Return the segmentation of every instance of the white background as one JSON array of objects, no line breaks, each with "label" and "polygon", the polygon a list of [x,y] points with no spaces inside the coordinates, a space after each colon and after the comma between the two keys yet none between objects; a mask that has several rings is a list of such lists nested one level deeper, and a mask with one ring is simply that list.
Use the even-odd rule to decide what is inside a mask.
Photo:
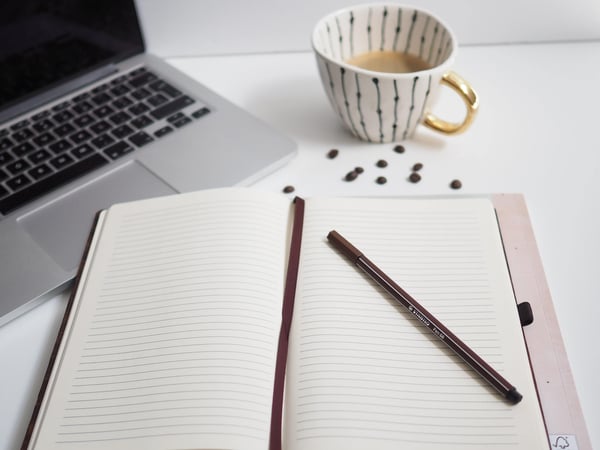
[{"label": "white background", "polygon": [[[302,51],[310,49],[310,32],[319,18],[331,11],[367,1],[354,0],[170,0],[137,0],[145,28],[148,46],[152,52],[162,56],[192,56],[196,55]],[[432,11],[451,26],[461,45],[518,43],[525,42],[546,42],[600,39],[600,2],[596,0],[419,0],[395,2],[414,5]]]}]

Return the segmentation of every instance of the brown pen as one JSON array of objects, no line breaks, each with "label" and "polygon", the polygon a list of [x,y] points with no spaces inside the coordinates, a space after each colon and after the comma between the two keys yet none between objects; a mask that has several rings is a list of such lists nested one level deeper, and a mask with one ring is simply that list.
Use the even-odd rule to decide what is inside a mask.
[{"label": "brown pen", "polygon": [[504,378],[447,328],[365,256],[336,231],[332,230],[327,237],[331,243],[378,284],[390,294],[413,315],[428,328],[474,370],[478,373],[502,395],[509,403],[516,404],[522,400],[522,395]]}]

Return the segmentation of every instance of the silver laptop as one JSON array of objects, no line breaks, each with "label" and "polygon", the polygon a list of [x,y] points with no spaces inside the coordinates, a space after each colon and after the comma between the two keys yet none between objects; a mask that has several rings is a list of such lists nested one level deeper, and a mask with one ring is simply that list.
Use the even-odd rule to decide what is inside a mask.
[{"label": "silver laptop", "polygon": [[105,0],[98,2],[79,0],[2,0],[0,7],[0,324],[5,323],[68,286],[76,271],[95,212],[117,202],[214,187],[250,183],[285,163],[295,152],[295,144],[159,59],[145,52],[143,40],[133,0]]}]

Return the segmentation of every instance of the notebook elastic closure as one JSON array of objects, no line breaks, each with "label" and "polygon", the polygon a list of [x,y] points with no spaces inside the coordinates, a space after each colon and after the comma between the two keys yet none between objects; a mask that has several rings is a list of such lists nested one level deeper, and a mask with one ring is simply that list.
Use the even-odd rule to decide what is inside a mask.
[{"label": "notebook elastic closure", "polygon": [[529,325],[533,323],[534,319],[533,312],[532,308],[529,302],[523,302],[518,304],[517,309],[518,307],[518,312],[521,324],[524,327]]}]

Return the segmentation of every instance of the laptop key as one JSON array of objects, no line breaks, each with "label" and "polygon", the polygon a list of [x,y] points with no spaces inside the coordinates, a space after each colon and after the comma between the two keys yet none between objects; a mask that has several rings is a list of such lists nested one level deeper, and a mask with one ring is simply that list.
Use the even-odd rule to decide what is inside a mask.
[{"label": "laptop key", "polygon": [[84,100],[85,100],[90,97],[90,93],[88,92],[84,92],[72,98],[73,101],[77,103],[81,102]]},{"label": "laptop key", "polygon": [[12,125],[11,125],[10,129],[14,131],[16,131],[26,127],[30,123],[28,119],[24,119]]},{"label": "laptop key", "polygon": [[34,133],[28,128],[23,128],[13,133],[12,136],[16,141],[21,142],[22,142],[34,136]]},{"label": "laptop key", "polygon": [[185,116],[173,122],[172,123],[175,127],[180,128],[185,125],[191,122],[191,120],[189,117]]},{"label": "laptop key", "polygon": [[139,75],[147,72],[147,70],[146,68],[142,66],[129,72],[129,76],[132,78],[133,78]]},{"label": "laptop key", "polygon": [[37,148],[34,146],[29,142],[24,142],[20,144],[19,144],[14,147],[12,151],[16,156],[20,157],[29,153],[35,150]]},{"label": "laptop key", "polygon": [[126,73],[125,75],[121,75],[111,80],[110,83],[113,86],[121,84],[127,80],[128,76]]},{"label": "laptop key", "polygon": [[34,132],[31,129],[27,128],[23,128],[13,133],[12,136],[16,141],[21,142],[22,142],[34,136]]},{"label": "laptop key", "polygon": [[147,101],[152,107],[157,107],[161,105],[162,105],[168,101],[168,98],[162,94],[158,93],[148,98]]},{"label": "laptop key", "polygon": [[110,90],[111,94],[115,96],[116,97],[120,97],[128,93],[131,89],[128,87],[122,84],[121,84],[114,87]]},{"label": "laptop key", "polygon": [[52,150],[54,154],[59,154],[71,148],[72,148],[72,144],[71,144],[67,141],[63,139],[61,139],[49,145],[50,150]]},{"label": "laptop key", "polygon": [[22,188],[31,183],[31,180],[24,174],[20,174],[13,178],[12,178],[6,182],[7,186],[14,191],[20,190]]},{"label": "laptop key", "polygon": [[0,182],[1,182],[8,178],[9,175],[3,170],[0,167]]},{"label": "laptop key", "polygon": [[103,92],[96,95],[91,98],[92,102],[98,106],[99,106],[111,100],[111,96],[104,92]]},{"label": "laptop key", "polygon": [[120,141],[103,150],[105,154],[113,160],[133,151],[135,149],[131,145],[124,141]]},{"label": "laptop key", "polygon": [[15,144],[7,137],[0,139],[0,151],[9,149],[10,148]]},{"label": "laptop key", "polygon": [[33,124],[32,128],[39,133],[42,133],[51,129],[54,127],[54,123],[49,119],[45,118]]},{"label": "laptop key", "polygon": [[53,174],[31,185],[20,191],[0,200],[0,212],[6,214],[36,198],[50,191],[108,163],[108,160],[99,154],[95,153],[87,158],[77,162],[61,171]]},{"label": "laptop key", "polygon": [[79,115],[92,110],[94,107],[92,104],[86,101],[83,101],[73,106],[72,110]]},{"label": "laptop key", "polygon": [[57,170],[62,168],[68,165],[74,161],[68,154],[62,154],[50,160],[50,164]]},{"label": "laptop key", "polygon": [[134,129],[129,126],[125,124],[122,125],[112,130],[111,131],[112,134],[119,139],[122,139],[126,137],[134,132]]},{"label": "laptop key", "polygon": [[48,132],[45,132],[33,138],[33,142],[37,144],[38,146],[42,147],[47,145],[56,140],[56,139],[53,135]]},{"label": "laptop key", "polygon": [[52,156],[52,154],[45,149],[41,149],[37,151],[28,156],[28,158],[33,164],[37,164],[41,162],[46,160]]},{"label": "laptop key", "polygon": [[129,79],[129,84],[135,88],[139,88],[139,87],[157,79],[157,76],[150,72],[146,71],[140,75],[130,80]]},{"label": "laptop key", "polygon": [[73,124],[74,122],[78,127],[82,128],[87,126],[93,123],[94,119],[88,114],[83,114],[73,120]]},{"label": "laptop key", "polygon": [[48,117],[52,114],[51,113],[49,110],[44,110],[42,111],[41,111],[32,116],[32,120],[35,122]]},{"label": "laptop key", "polygon": [[134,115],[137,116],[142,114],[148,111],[149,109],[150,108],[143,103],[139,103],[129,108],[129,112]]},{"label": "laptop key", "polygon": [[78,144],[79,144],[91,138],[92,136],[89,132],[85,130],[81,130],[81,131],[76,132],[69,136],[69,138],[73,143]]},{"label": "laptop key", "polygon": [[161,119],[171,115],[188,106],[196,102],[191,98],[187,96],[182,96],[153,110],[150,114],[156,119]]},{"label": "laptop key", "polygon": [[63,110],[59,112],[52,116],[52,119],[58,123],[62,123],[67,121],[73,118],[73,113],[67,110]]},{"label": "laptop key", "polygon": [[159,138],[175,130],[171,127],[169,126],[165,126],[159,129],[154,132],[154,136],[159,137]]},{"label": "laptop key", "polygon": [[205,107],[195,111],[190,115],[196,119],[197,119],[209,113],[210,112],[209,108]]},{"label": "laptop key", "polygon": [[93,88],[91,92],[94,94],[98,94],[104,91],[109,87],[109,83],[108,82],[99,85],[94,88]]},{"label": "laptop key", "polygon": [[0,198],[1,198],[9,193],[10,192],[1,185],[0,186]]},{"label": "laptop key", "polygon": [[56,112],[61,111],[67,108],[71,105],[71,102],[67,100],[67,101],[62,102],[52,107],[52,110]]},{"label": "laptop key", "polygon": [[99,134],[103,133],[111,128],[111,127],[106,121],[102,120],[92,125],[90,128],[94,133]]},{"label": "laptop key", "polygon": [[112,123],[116,125],[120,125],[126,122],[132,117],[125,112],[121,111],[110,116],[109,119]]},{"label": "laptop key", "polygon": [[133,101],[127,97],[120,97],[115,100],[112,104],[117,110],[121,110],[132,105]]},{"label": "laptop key", "polygon": [[138,100],[142,100],[145,98],[146,98],[151,95],[151,92],[144,88],[140,88],[136,90],[131,94],[134,98]]},{"label": "laptop key", "polygon": [[1,166],[8,163],[9,162],[14,160],[14,158],[9,152],[5,151],[4,152],[0,151],[0,166]]},{"label": "laptop key", "polygon": [[90,141],[96,148],[101,149],[112,144],[116,141],[106,133],[95,138]]},{"label": "laptop key", "polygon": [[179,112],[167,118],[167,120],[169,123],[173,123],[186,116],[181,112]]},{"label": "laptop key", "polygon": [[59,136],[60,137],[62,137],[75,131],[75,127],[69,123],[64,123],[53,130],[55,134]]},{"label": "laptop key", "polygon": [[93,112],[97,117],[101,119],[115,112],[110,106],[106,105],[104,105],[94,110]]},{"label": "laptop key", "polygon": [[159,91],[172,98],[175,98],[181,96],[182,92],[166,82],[162,80],[158,80],[151,83],[149,87],[156,91]]},{"label": "laptop key", "polygon": [[16,175],[22,172],[30,167],[30,165],[26,160],[22,159],[19,159],[7,165],[6,168],[12,175]]},{"label": "laptop key", "polygon": [[41,164],[28,171],[28,173],[34,180],[38,180],[52,173],[53,172],[51,168],[47,165],[45,164]]},{"label": "laptop key", "polygon": [[141,131],[129,137],[129,140],[135,145],[139,147],[141,147],[153,141],[154,140],[151,136],[146,133],[142,131]]},{"label": "laptop key", "polygon": [[77,159],[81,159],[93,153],[95,153],[95,151],[90,145],[86,143],[78,146],[71,150],[71,154],[77,158]]},{"label": "laptop key", "polygon": [[144,115],[138,117],[131,121],[131,124],[136,127],[136,128],[141,129],[153,123],[151,119]]}]

